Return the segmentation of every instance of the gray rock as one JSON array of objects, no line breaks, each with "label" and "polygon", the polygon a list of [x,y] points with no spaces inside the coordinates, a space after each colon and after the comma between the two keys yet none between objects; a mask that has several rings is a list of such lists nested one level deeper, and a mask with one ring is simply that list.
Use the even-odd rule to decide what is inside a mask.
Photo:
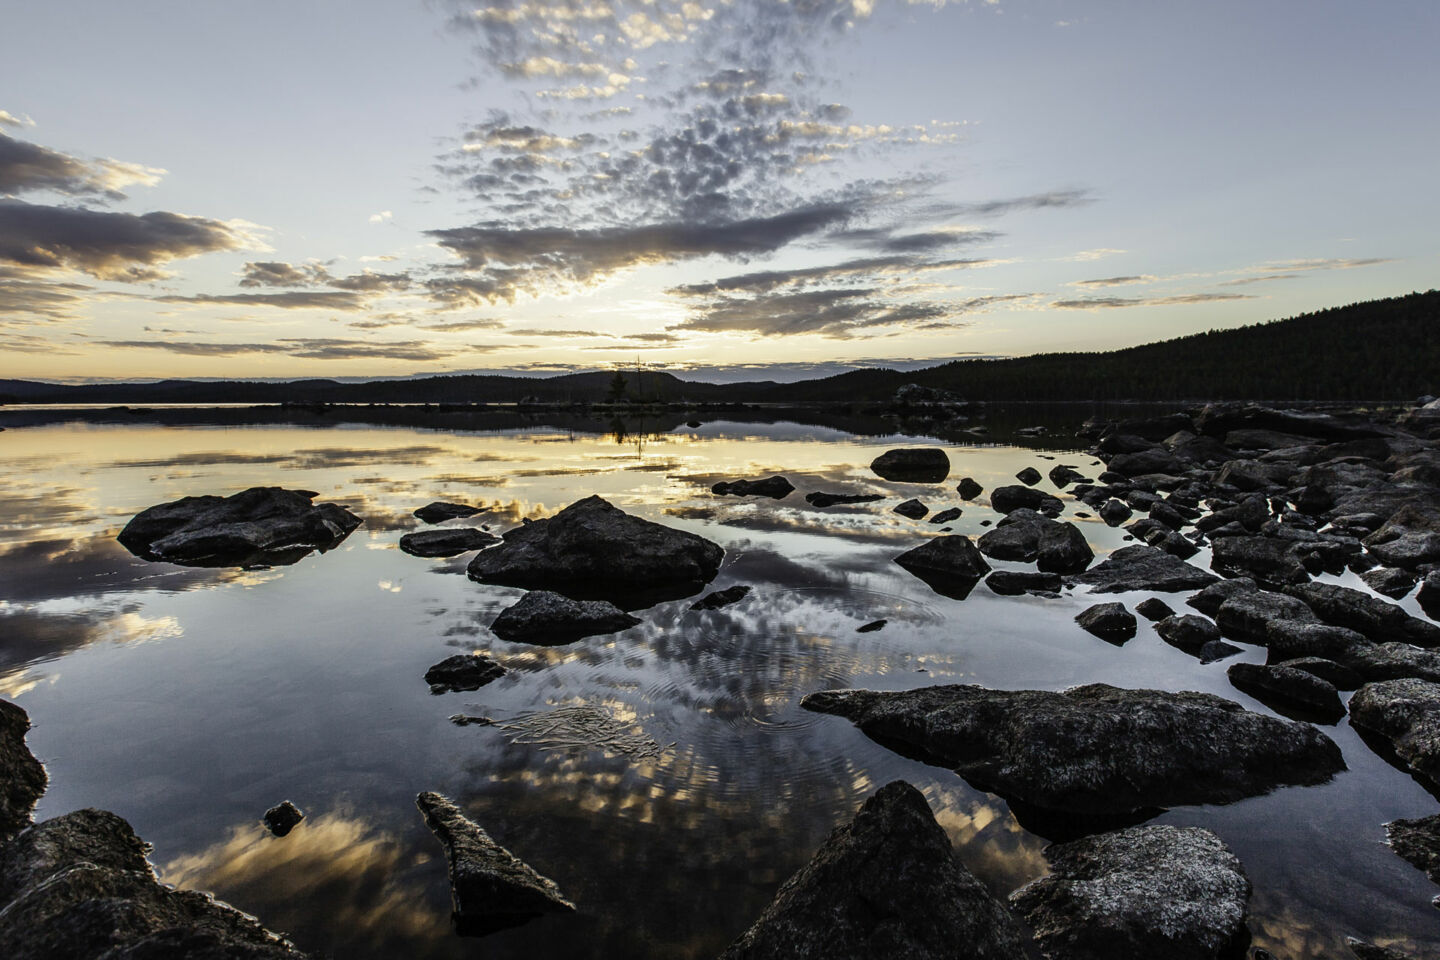
[{"label": "gray rock", "polygon": [[1004,523],[980,536],[977,541],[978,550],[989,558],[1002,561],[1033,562],[1038,554],[1042,525],[1036,522]]},{"label": "gray rock", "polygon": [[413,511],[413,515],[427,523],[436,524],[452,519],[469,517],[481,512],[481,508],[469,505],[449,502],[437,501],[426,505]]},{"label": "gray rock", "polygon": [[1027,467],[1016,473],[1016,478],[1027,486],[1033,486],[1039,483],[1043,478],[1039,471],[1032,467]]},{"label": "gray rock", "polygon": [[961,480],[956,489],[962,500],[969,501],[976,499],[983,492],[984,488],[972,478],[966,477]]},{"label": "gray rock", "polygon": [[491,625],[491,629],[500,639],[537,644],[569,643],[587,636],[614,633],[639,624],[641,620],[627,613],[608,601],[579,601],[551,591],[532,590],[501,613]]},{"label": "gray rock", "polygon": [[723,590],[715,591],[703,597],[690,605],[691,610],[703,611],[719,609],[733,604],[745,598],[751,591],[751,587],[747,585],[737,584]]},{"label": "gray rock", "polygon": [[1414,617],[1399,606],[1364,592],[1332,583],[1311,583],[1293,588],[1287,592],[1302,600],[1325,622],[1355,630],[1376,642],[1400,641],[1427,648],[1440,646],[1440,626]]},{"label": "gray rock", "polygon": [[1282,662],[1285,667],[1306,672],[1324,680],[1339,690],[1347,691],[1356,689],[1365,681],[1356,671],[1345,665],[1331,660],[1319,657],[1302,657]]},{"label": "gray rock", "polygon": [[271,487],[254,487],[228,497],[210,496],[189,497],[148,508],[131,519],[116,539],[134,554],[148,560],[170,562],[190,566],[247,566],[292,564],[316,549],[323,553],[339,544],[363,521],[336,503],[312,504],[315,493]]},{"label": "gray rock", "polygon": [[437,693],[456,691],[476,690],[506,674],[506,669],[499,663],[481,654],[458,654],[450,657],[430,667],[424,676],[425,681],[431,685],[432,692]]},{"label": "gray rock", "polygon": [[1198,656],[1206,644],[1221,641],[1220,629],[1212,622],[1201,616],[1188,615],[1173,615],[1156,623],[1155,628],[1157,633],[1166,643],[1193,656]]},{"label": "gray rock", "polygon": [[298,824],[304,820],[304,813],[289,800],[284,800],[279,804],[267,810],[263,817],[263,821],[272,834],[278,837],[287,836]]},{"label": "gray rock", "polygon": [[1298,718],[1333,724],[1345,715],[1345,708],[1334,685],[1314,674],[1285,665],[1264,665],[1248,663],[1236,663],[1229,668],[1227,675],[1234,686],[1280,712]]},{"label": "gray rock", "polygon": [[905,501],[893,508],[894,512],[911,519],[921,519],[929,512],[929,508],[923,503],[917,499],[912,499]]},{"label": "gray rock", "polygon": [[1389,565],[1412,569],[1422,564],[1440,561],[1440,510],[1434,502],[1411,502],[1402,506],[1391,515],[1385,524],[1364,540],[1364,544],[1368,551],[1381,561]]},{"label": "gray rock", "polygon": [[1361,686],[1352,697],[1349,705],[1352,725],[1388,740],[1396,756],[1434,789],[1440,786],[1440,684],[1415,678],[1367,683]]},{"label": "gray rock", "polygon": [[1032,927],[1042,954],[1055,960],[1115,960],[1119,958],[1164,958],[1168,960],[1213,960],[1234,955],[1249,940],[1245,922],[1251,886],[1238,859],[1215,834],[1202,828],[1150,824],[1049,846],[1044,852],[1052,873],[1017,890],[1010,899]]},{"label": "gray rock", "polygon": [[805,501],[818,508],[826,508],[834,505],[867,503],[885,499],[881,494],[845,494],[821,492],[812,492],[805,496]]},{"label": "gray rock", "polygon": [[1417,581],[1417,575],[1399,568],[1382,566],[1360,573],[1361,580],[1378,593],[1396,599],[1402,598],[1413,589]]},{"label": "gray rock", "polygon": [[1275,621],[1320,622],[1304,602],[1285,594],[1262,590],[1237,592],[1222,603],[1215,616],[1216,622],[1222,632],[1230,638],[1261,644],[1266,642],[1268,625]]},{"label": "gray rock", "polygon": [[1093,593],[1107,593],[1140,590],[1171,592],[1202,588],[1216,581],[1218,577],[1165,552],[1147,545],[1133,545],[1116,550],[1100,563],[1072,579],[1072,583],[1091,587]]},{"label": "gray rock", "polygon": [[1136,618],[1121,603],[1113,602],[1093,605],[1075,617],[1075,621],[1088,632],[1111,643],[1122,644],[1135,637],[1137,626]]},{"label": "gray rock", "polygon": [[1212,537],[1212,569],[1232,574],[1253,576],[1256,580],[1278,584],[1300,584],[1309,581],[1309,574],[1297,556],[1294,543],[1283,539],[1257,536]]},{"label": "gray rock", "polygon": [[941,524],[948,523],[959,518],[962,514],[961,508],[957,507],[952,507],[938,512],[931,517],[929,522],[933,524]]},{"label": "gray rock", "polygon": [[1059,574],[1022,571],[997,570],[985,578],[986,586],[994,592],[1001,595],[1019,595],[1027,593],[1058,594],[1063,586]]},{"label": "gray rock", "polygon": [[968,537],[961,535],[944,535],[930,539],[923,544],[895,558],[896,563],[940,592],[948,594],[960,593],[961,600],[980,578],[991,571],[991,567]]},{"label": "gray rock", "polygon": [[1105,501],[1098,509],[1098,513],[1102,520],[1110,527],[1118,526],[1130,518],[1133,512],[1130,506],[1121,500],[1112,498]]},{"label": "gray rock", "polygon": [[1440,814],[1414,820],[1400,819],[1385,824],[1387,841],[1395,853],[1425,873],[1433,882],[1440,883]]},{"label": "gray rock", "polygon": [[500,538],[478,528],[458,527],[404,534],[399,541],[400,550],[410,555],[424,558],[449,557],[486,547],[500,542]]},{"label": "gray rock", "polygon": [[1424,578],[1416,595],[1416,599],[1424,612],[1433,619],[1440,619],[1440,571],[1430,571]]},{"label": "gray rock", "polygon": [[1041,526],[1036,558],[1038,568],[1045,573],[1074,574],[1084,571],[1094,559],[1094,554],[1082,532],[1073,523],[1052,521]]},{"label": "gray rock", "polygon": [[945,480],[949,473],[950,463],[945,451],[940,448],[904,448],[888,450],[870,463],[871,470],[884,479],[905,482],[939,483]]},{"label": "gray rock", "polygon": [[991,506],[996,512],[1007,514],[1017,509],[1026,508],[1047,514],[1058,515],[1063,509],[1063,501],[1042,491],[1019,485],[1008,485],[995,488],[991,493]]},{"label": "gray rock", "polygon": [[1204,643],[1197,654],[1202,664],[1207,664],[1221,660],[1242,652],[1242,649],[1222,640],[1214,640]]},{"label": "gray rock", "polygon": [[416,802],[428,827],[442,843],[448,861],[454,919],[457,931],[463,935],[479,936],[522,924],[544,914],[574,912],[575,906],[563,897],[553,881],[541,875],[492,839],[479,825],[468,819],[452,801],[433,791],[418,794]]},{"label": "gray rock", "polygon": [[1159,598],[1150,597],[1136,605],[1136,612],[1152,622],[1161,620],[1175,615],[1175,611]]},{"label": "gray rock", "polygon": [[1207,693],[1120,689],[1101,683],[1062,691],[998,691],[970,685],[935,686],[906,692],[828,691],[810,694],[801,703],[805,709],[847,717],[878,742],[903,744],[909,754],[950,767],[978,787],[1044,810],[1102,816],[1181,804],[1229,803],[1285,785],[1323,783],[1345,767],[1338,747],[1312,726],[1249,712],[1235,703]]},{"label": "gray rock", "polygon": [[1212,533],[1233,523],[1249,531],[1257,531],[1272,517],[1268,501],[1264,496],[1249,497],[1237,504],[1217,510],[1197,520],[1194,525],[1203,532]]},{"label": "gray rock", "polygon": [[24,740],[31,726],[27,712],[14,703],[0,699],[0,844],[30,824],[33,808],[46,789],[48,779],[44,767],[28,748]]},{"label": "gray rock", "polygon": [[570,505],[551,517],[537,520],[506,532],[501,544],[481,552],[468,564],[467,575],[478,582],[563,591],[570,594],[630,602],[676,598],[693,594],[715,577],[724,554],[722,547],[700,536],[629,515],[596,495]]},{"label": "gray rock", "polygon": [[1214,582],[1186,601],[1188,605],[1213,618],[1225,600],[1236,593],[1257,591],[1260,587],[1250,578],[1233,578]]},{"label": "gray rock", "polygon": [[712,493],[719,495],[743,496],[762,496],[780,500],[796,489],[787,478],[777,475],[765,479],[757,480],[742,479],[714,484],[711,489]]},{"label": "gray rock", "polygon": [[1005,908],[962,866],[920,792],[905,782],[895,780],[866,801],[852,822],[835,830],[807,865],[785,882],[763,915],[722,956],[722,960],[866,960],[901,957],[911,960],[947,960],[959,956],[981,960],[1020,960],[1024,955],[1017,927]]}]

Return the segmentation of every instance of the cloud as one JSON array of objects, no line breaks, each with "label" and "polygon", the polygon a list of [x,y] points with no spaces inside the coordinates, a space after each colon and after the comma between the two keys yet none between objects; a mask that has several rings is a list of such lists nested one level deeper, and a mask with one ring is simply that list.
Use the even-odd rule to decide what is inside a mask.
[{"label": "cloud", "polygon": [[482,345],[466,345],[462,347],[443,349],[424,341],[399,341],[385,342],[332,338],[287,338],[269,342],[250,343],[146,340],[121,340],[99,341],[97,345],[125,349],[147,349],[201,357],[225,357],[258,354],[281,354],[301,359],[330,360],[383,359],[422,361],[444,360],[461,352],[487,352],[498,347]]},{"label": "cloud", "polygon": [[1395,262],[1397,258],[1357,258],[1353,259],[1337,258],[1328,259],[1302,259],[1286,261],[1272,262],[1255,269],[1286,272],[1299,271],[1345,269],[1350,269],[1386,263]]},{"label": "cloud", "polygon": [[331,291],[288,291],[279,293],[205,294],[189,295],[165,295],[151,298],[158,302],[177,304],[235,305],[274,307],[284,309],[329,309],[345,311],[353,311],[365,309],[366,299],[355,292]]},{"label": "cloud", "polygon": [[879,291],[873,288],[845,288],[762,294],[750,297],[718,296],[692,312],[691,316],[671,329],[712,332],[752,332],[767,336],[802,334],[820,334],[834,338],[850,338],[864,329],[938,320],[948,314],[946,305],[935,303],[897,303],[875,297]]},{"label": "cloud", "polygon": [[1302,275],[1295,273],[1280,273],[1278,274],[1269,274],[1221,282],[1217,285],[1224,286],[1241,286],[1276,280],[1289,279],[1298,279]]},{"label": "cloud", "polygon": [[51,191],[73,196],[101,196],[112,199],[123,199],[121,188],[136,183],[149,186],[158,183],[166,170],[109,159],[85,161],[54,150],[0,133],[0,194],[16,195],[24,192]]},{"label": "cloud", "polygon": [[393,212],[389,210],[384,210],[369,216],[368,222],[373,223],[383,223],[393,218]]},{"label": "cloud", "polygon": [[1134,275],[1075,281],[1067,285],[1085,287],[1105,287],[1129,285],[1154,282],[1159,278],[1149,275]]},{"label": "cloud", "polygon": [[943,248],[993,241],[1002,236],[1000,232],[961,227],[947,227],[913,233],[895,234],[896,227],[879,227],[837,231],[829,236],[834,240],[894,253],[929,253]]},{"label": "cloud", "polygon": [[[73,316],[72,311],[87,302],[94,295],[94,288],[86,284],[45,280],[21,270],[0,267],[0,317],[12,318],[21,314],[27,314],[52,320],[64,319]],[[0,320],[0,326],[8,325],[12,321]]]},{"label": "cloud", "polygon": [[1087,189],[1066,189],[1009,198],[956,204],[953,208],[957,214],[996,217],[1018,212],[1046,209],[1063,209],[1084,206],[1096,201]]},{"label": "cloud", "polygon": [[165,275],[154,267],[172,260],[243,247],[250,239],[233,227],[219,221],[167,212],[151,212],[143,215],[31,204],[23,201],[0,199],[0,263],[43,269],[73,268],[104,280],[134,281],[155,280]]},{"label": "cloud", "polygon": [[404,272],[385,274],[375,273],[367,269],[358,274],[345,277],[335,277],[322,265],[313,263],[298,265],[277,261],[246,262],[239,285],[243,288],[276,287],[312,287],[322,285],[346,291],[366,293],[379,293],[404,290],[413,285],[411,276]]},{"label": "cloud", "polygon": [[35,126],[35,121],[25,115],[18,115],[12,114],[6,110],[0,109],[0,126],[22,127]]},{"label": "cloud", "polygon": [[995,262],[987,259],[962,259],[938,261],[925,261],[910,257],[893,256],[852,260],[832,265],[786,270],[764,271],[722,278],[712,282],[679,286],[668,290],[672,294],[682,296],[703,296],[721,292],[739,291],[762,292],[785,286],[830,281],[852,277],[892,275],[910,275],[927,272],[963,269],[986,265]]},{"label": "cloud", "polygon": [[478,330],[496,329],[503,326],[503,322],[497,319],[483,318],[469,320],[441,322],[420,325],[420,329],[439,332],[466,332]]},{"label": "cloud", "polygon": [[1058,258],[1063,261],[1082,262],[1090,262],[1114,255],[1125,254],[1127,250],[1112,248],[1094,248],[1096,249],[1085,250],[1068,257]]},{"label": "cloud", "polygon": [[1050,306],[1061,309],[1073,309],[1084,310],[1192,304],[1251,299],[1256,297],[1243,294],[1230,294],[1200,293],[1150,298],[1134,298],[1102,297],[1053,301]]}]

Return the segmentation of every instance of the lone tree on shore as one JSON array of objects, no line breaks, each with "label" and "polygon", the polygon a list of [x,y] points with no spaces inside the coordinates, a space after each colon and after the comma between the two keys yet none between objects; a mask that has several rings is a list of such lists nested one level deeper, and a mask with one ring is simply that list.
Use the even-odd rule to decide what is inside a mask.
[{"label": "lone tree on shore", "polygon": [[627,390],[627,380],[621,371],[617,369],[610,383],[608,395],[610,400],[616,402],[623,400],[625,398]]}]

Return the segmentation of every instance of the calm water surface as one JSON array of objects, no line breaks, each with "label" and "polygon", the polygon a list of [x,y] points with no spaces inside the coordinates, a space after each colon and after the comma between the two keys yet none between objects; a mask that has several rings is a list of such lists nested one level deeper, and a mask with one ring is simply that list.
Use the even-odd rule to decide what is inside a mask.
[{"label": "calm water surface", "polygon": [[[21,703],[36,724],[28,742],[51,772],[40,818],[92,805],[118,811],[150,842],[165,881],[214,892],[315,952],[340,957],[713,958],[759,914],[781,884],[876,787],[900,777],[922,788],[967,866],[1000,895],[1044,873],[1044,838],[1021,827],[1003,802],[946,771],[903,758],[871,742],[844,720],[801,712],[798,701],[813,690],[854,686],[899,690],[948,681],[1051,690],[1088,682],[1214,692],[1269,713],[1226,681],[1226,662],[1204,666],[1160,641],[1148,624],[1123,648],[1101,642],[1072,623],[1086,598],[997,597],[981,585],[963,602],[938,595],[890,561],[936,529],[890,512],[898,501],[918,495],[934,509],[960,504],[953,483],[968,474],[990,490],[1026,467],[1066,462],[1097,473],[1067,436],[1048,449],[946,443],[954,469],[946,485],[888,484],[866,468],[881,450],[925,437],[864,436],[802,423],[727,423],[596,435],[538,424],[474,432],[355,425],[155,426],[63,421],[0,433],[0,694]],[[1347,934],[1440,956],[1435,886],[1384,846],[1384,821],[1437,813],[1436,800],[1366,747],[1343,721],[1332,730],[1350,769],[1325,787],[1292,788],[1229,806],[1173,809],[1158,820],[1213,828],[1239,854],[1255,886],[1250,925],[1257,944],[1284,958],[1344,957]],[[482,504],[487,512],[463,522],[503,530],[595,492],[631,512],[715,539],[727,552],[714,588],[749,583],[750,597],[718,612],[690,612],[688,599],[645,609],[639,627],[554,648],[500,642],[487,626],[522,591],[467,581],[464,561],[410,558],[396,548],[401,533],[423,527],[410,512],[435,498]],[[269,571],[207,570],[138,561],[113,540],[129,516],[157,502],[265,484],[313,490],[364,517],[365,524],[334,551]],[[499,841],[555,881],[580,910],[474,941],[451,933],[444,859],[412,803],[421,789],[451,794]],[[503,723],[576,705],[592,708],[664,748],[657,760],[493,727],[452,725],[451,714],[481,714]],[[421,677],[433,662],[469,650],[493,655],[511,672],[477,692],[432,695]],[[712,497],[713,481],[783,472],[799,489],[783,501]],[[283,840],[264,832],[259,815],[289,797],[309,818]],[[815,489],[885,494],[880,503],[814,510],[802,495]],[[1120,546],[1122,532],[1079,519],[1098,553]],[[952,527],[974,536],[993,515],[981,498]],[[883,617],[885,629],[860,635],[855,628]]]}]

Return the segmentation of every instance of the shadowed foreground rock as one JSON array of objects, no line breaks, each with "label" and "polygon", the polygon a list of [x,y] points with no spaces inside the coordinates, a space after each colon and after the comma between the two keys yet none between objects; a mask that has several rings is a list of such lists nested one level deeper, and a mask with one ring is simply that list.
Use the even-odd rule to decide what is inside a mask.
[{"label": "shadowed foreground rock", "polygon": [[1385,824],[1388,842],[1395,853],[1425,873],[1433,882],[1440,883],[1440,814],[1412,820],[1401,819]]},{"label": "shadowed foreground rock", "polygon": [[314,492],[286,490],[278,487],[254,487],[228,497],[212,496],[188,497],[148,508],[131,519],[116,539],[131,552],[145,559],[194,566],[237,566],[293,564],[314,550],[325,551],[335,547],[362,523],[360,518],[334,503],[313,504]]},{"label": "shadowed foreground rock", "polygon": [[1356,691],[1349,703],[1352,725],[1388,740],[1397,758],[1428,783],[1432,790],[1440,788],[1440,684],[1416,679],[1403,679],[1365,684]]},{"label": "shadowed foreground rock", "polygon": [[1033,927],[1042,953],[1055,960],[1116,960],[1120,958],[1149,958],[1169,960],[1208,960],[1241,955],[1249,934],[1244,924],[1251,887],[1239,861],[1216,835],[1202,828],[1155,825],[1132,828],[1050,846],[1044,851],[1053,873],[1024,887],[1011,896],[1011,901]]},{"label": "shadowed foreground rock", "polygon": [[1161,550],[1145,545],[1133,545],[1116,550],[1102,562],[1070,580],[1072,584],[1090,586],[1093,593],[1107,593],[1141,590],[1172,592],[1202,588],[1218,580],[1216,576]]},{"label": "shadowed foreground rock", "polygon": [[0,843],[30,824],[31,812],[47,786],[47,775],[42,765],[33,755],[25,743],[25,737],[30,728],[29,716],[21,707],[0,699]]},{"label": "shadowed foreground rock", "polygon": [[480,582],[559,591],[569,595],[642,605],[692,595],[715,577],[724,554],[722,547],[700,536],[629,515],[596,495],[570,505],[555,515],[506,531],[502,543],[480,553],[466,568],[470,579]]},{"label": "shadowed foreground rock", "polygon": [[480,654],[456,654],[431,666],[424,675],[425,681],[430,684],[432,693],[475,690],[505,675],[507,671],[505,667],[496,661]]},{"label": "shadowed foreground rock", "polygon": [[428,827],[442,843],[449,866],[454,919],[458,933],[468,936],[481,936],[525,923],[543,914],[575,911],[574,905],[563,898],[554,882],[542,876],[497,843],[478,825],[464,816],[454,803],[437,793],[425,792],[418,795],[416,802]]},{"label": "shadowed foreground rock", "polygon": [[1004,907],[960,863],[921,793],[908,783],[895,780],[866,801],[852,822],[835,830],[807,865],[783,884],[773,902],[750,929],[722,955],[722,960],[869,960],[873,958],[1009,960],[1023,957],[1016,926]]},{"label": "shadowed foreground rock", "polygon": [[805,709],[847,717],[871,738],[932,763],[950,767],[978,787],[1044,810],[1092,816],[1111,816],[1180,804],[1227,803],[1267,792],[1281,785],[1323,783],[1345,768],[1338,746],[1312,726],[1246,711],[1237,703],[1206,693],[1124,689],[1094,683],[1061,692],[992,690],[973,685],[934,686],[906,692],[827,691],[810,694],[801,703]]},{"label": "shadowed foreground rock", "polygon": [[643,622],[609,602],[601,600],[589,601],[574,600],[555,592],[544,590],[532,590],[511,606],[502,611],[491,625],[491,631],[504,640],[541,644],[563,644],[588,636],[613,633]]}]

